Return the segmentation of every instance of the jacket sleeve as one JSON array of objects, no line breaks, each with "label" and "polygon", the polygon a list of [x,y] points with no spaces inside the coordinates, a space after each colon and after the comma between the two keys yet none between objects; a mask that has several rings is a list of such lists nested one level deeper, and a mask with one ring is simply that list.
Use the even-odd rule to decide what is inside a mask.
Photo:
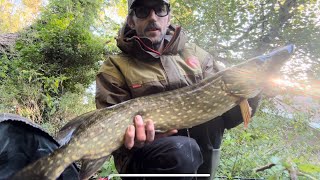
[{"label": "jacket sleeve", "polygon": [[119,70],[112,62],[109,58],[103,64],[99,71],[99,72],[96,77],[96,97],[95,95],[96,107],[97,109],[106,107],[114,105],[122,102],[131,99],[131,95],[128,87],[122,74]]},{"label": "jacket sleeve", "polygon": [[[241,113],[240,108],[239,106],[236,106],[222,115],[222,118],[224,122],[224,128],[229,129],[233,128],[241,124],[243,121]],[[211,55],[208,55],[206,60],[204,61],[206,62],[203,66],[204,78],[208,77],[211,74],[217,73],[219,71],[223,69],[223,67],[216,62]],[[255,97],[250,99],[248,99],[249,104],[252,109],[252,116],[254,115],[260,103],[259,103],[261,99],[261,95],[260,94]]]},{"label": "jacket sleeve", "polygon": [[217,61],[215,61],[212,55],[208,54],[204,60],[203,65],[202,63],[203,78],[206,78],[213,74],[214,74],[224,69],[224,67],[220,65],[219,64]]}]

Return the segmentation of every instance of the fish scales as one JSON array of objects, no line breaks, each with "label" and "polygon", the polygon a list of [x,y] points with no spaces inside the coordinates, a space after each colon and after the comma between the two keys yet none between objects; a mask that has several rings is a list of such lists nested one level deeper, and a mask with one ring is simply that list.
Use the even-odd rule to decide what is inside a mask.
[{"label": "fish scales", "polygon": [[285,61],[289,58],[293,51],[293,45],[289,45],[264,56],[260,56],[238,65],[219,72],[195,85],[189,86],[175,90],[134,99],[106,108],[93,111],[78,117],[73,121],[78,124],[69,142],[49,155],[31,164],[15,175],[13,179],[23,179],[27,177],[34,179],[57,179],[67,166],[73,162],[82,159],[91,159],[93,160],[105,157],[109,155],[123,144],[123,136],[126,129],[129,125],[133,124],[133,119],[137,114],[142,115],[144,119],[153,119],[156,129],[164,130],[189,128],[208,121],[224,113],[239,104],[240,100],[254,97],[261,92],[267,80],[265,79],[272,73],[278,71]]}]

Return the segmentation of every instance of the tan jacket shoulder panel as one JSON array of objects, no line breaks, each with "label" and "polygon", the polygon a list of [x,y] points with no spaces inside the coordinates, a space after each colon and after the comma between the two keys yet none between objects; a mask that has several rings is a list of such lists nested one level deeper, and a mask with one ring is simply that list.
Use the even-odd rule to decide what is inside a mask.
[{"label": "tan jacket shoulder panel", "polygon": [[134,86],[132,85],[140,84],[140,85],[156,81],[165,81],[165,74],[163,71],[159,62],[154,60],[148,62],[146,61],[141,61],[135,58],[125,55],[121,54],[119,55],[111,56],[105,61],[99,71],[107,74],[117,79],[123,83],[125,83],[129,86]]}]

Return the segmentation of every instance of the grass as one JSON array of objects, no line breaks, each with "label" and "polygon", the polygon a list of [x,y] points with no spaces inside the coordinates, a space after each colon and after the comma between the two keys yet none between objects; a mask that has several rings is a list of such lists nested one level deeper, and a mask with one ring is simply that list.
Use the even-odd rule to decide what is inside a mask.
[{"label": "grass", "polygon": [[[246,131],[241,125],[225,133],[224,140],[222,146],[222,154],[221,161],[218,172],[218,176],[225,176],[229,178],[234,177],[256,178],[275,179],[288,179],[290,175],[289,172],[295,170],[300,174],[299,179],[320,179],[320,144],[318,143],[320,139],[320,132],[309,127],[306,119],[302,116],[297,115],[292,119],[281,118],[281,117],[264,113],[259,111]],[[254,169],[264,166],[270,164],[276,164],[272,167],[261,172],[255,172]]]}]

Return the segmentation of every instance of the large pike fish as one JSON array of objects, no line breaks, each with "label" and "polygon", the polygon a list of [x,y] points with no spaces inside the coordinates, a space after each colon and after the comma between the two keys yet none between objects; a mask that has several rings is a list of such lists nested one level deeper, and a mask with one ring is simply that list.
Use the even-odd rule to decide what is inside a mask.
[{"label": "large pike fish", "polygon": [[72,139],[64,141],[65,144],[51,154],[38,160],[25,168],[16,174],[13,179],[48,179],[53,180],[59,177],[66,167],[78,160],[85,160],[80,175],[82,179],[89,178],[92,174],[98,170],[109,155],[123,144],[123,136],[126,128],[133,123],[134,116],[141,115],[146,119],[153,119],[156,129],[163,130],[178,129],[189,128],[203,123],[221,115],[232,108],[238,105],[246,99],[254,97],[263,91],[263,89],[268,87],[269,80],[280,71],[283,64],[289,59],[293,52],[294,46],[289,45],[271,52],[269,54],[257,57],[235,66],[225,69],[194,85],[175,90],[139,98],[133,99],[111,107],[93,111],[76,118],[69,123],[62,129],[61,133]]}]

